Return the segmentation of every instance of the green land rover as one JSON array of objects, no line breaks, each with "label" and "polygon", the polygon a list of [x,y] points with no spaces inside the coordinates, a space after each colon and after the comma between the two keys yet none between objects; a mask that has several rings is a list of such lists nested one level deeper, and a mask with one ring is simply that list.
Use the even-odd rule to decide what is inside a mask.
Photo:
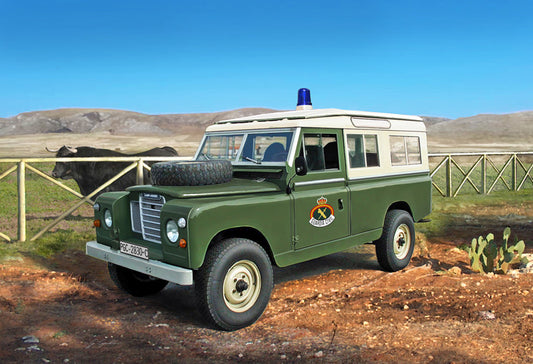
[{"label": "green land rover", "polygon": [[182,285],[194,285],[198,308],[212,325],[225,330],[235,330],[252,324],[260,317],[268,303],[273,285],[273,264],[282,267],[316,258],[366,243],[375,243],[377,259],[384,271],[397,271],[407,266],[413,253],[415,238],[414,222],[422,220],[431,211],[431,180],[429,174],[425,125],[419,117],[403,115],[331,109],[312,109],[308,89],[301,89],[296,111],[280,112],[221,121],[209,126],[193,160],[156,163],[151,168],[152,184],[129,187],[127,191],[103,193],[94,205],[97,240],[87,243],[87,255],[107,261],[110,275],[117,286],[135,296],[158,293],[170,282]]}]

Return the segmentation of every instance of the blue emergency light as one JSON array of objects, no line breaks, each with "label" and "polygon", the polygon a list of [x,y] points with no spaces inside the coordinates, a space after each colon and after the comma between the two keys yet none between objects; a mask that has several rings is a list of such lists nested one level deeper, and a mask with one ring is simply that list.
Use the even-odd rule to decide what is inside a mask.
[{"label": "blue emergency light", "polygon": [[298,90],[298,94],[297,109],[299,110],[303,110],[312,109],[312,105],[311,101],[310,90],[306,88],[302,88]]}]

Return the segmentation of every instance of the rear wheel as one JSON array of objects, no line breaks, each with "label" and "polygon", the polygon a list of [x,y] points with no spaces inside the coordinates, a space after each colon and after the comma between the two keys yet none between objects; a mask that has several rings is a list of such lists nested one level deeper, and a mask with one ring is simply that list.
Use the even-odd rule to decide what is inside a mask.
[{"label": "rear wheel", "polygon": [[232,238],[221,242],[208,250],[204,264],[201,269],[195,272],[195,289],[199,307],[205,318],[216,327],[229,331],[239,329],[251,325],[261,316],[269,301],[273,285],[273,272],[268,255],[260,245],[248,239]]},{"label": "rear wheel", "polygon": [[379,239],[375,241],[376,254],[379,264],[384,270],[393,272],[405,268],[409,263],[414,250],[415,240],[415,235],[414,222],[410,214],[403,210],[390,210],[386,215],[382,235]]},{"label": "rear wheel", "polygon": [[129,293],[134,296],[144,296],[157,293],[164,289],[167,285],[168,281],[160,279],[116,265],[112,263],[108,263],[108,270],[111,278],[117,287]]}]

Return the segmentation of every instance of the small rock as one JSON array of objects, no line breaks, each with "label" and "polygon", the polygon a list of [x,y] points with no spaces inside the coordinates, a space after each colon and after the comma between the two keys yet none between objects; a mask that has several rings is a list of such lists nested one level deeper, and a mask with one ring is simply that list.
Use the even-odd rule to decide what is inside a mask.
[{"label": "small rock", "polygon": [[323,351],[319,351],[315,353],[314,356],[314,357],[319,358],[323,357],[324,355]]},{"label": "small rock", "polygon": [[490,311],[481,311],[478,313],[481,318],[485,320],[494,320],[496,318],[494,313]]},{"label": "small rock", "polygon": [[533,254],[523,254],[523,258],[525,256],[528,260],[528,262],[526,263],[522,263],[519,268],[519,271],[522,273],[533,273]]},{"label": "small rock", "polygon": [[288,357],[284,354],[280,356],[281,361],[282,360],[284,360]]},{"label": "small rock", "polygon": [[403,310],[409,310],[409,307],[406,303],[403,307]]},{"label": "small rock", "polygon": [[44,358],[43,358],[40,360],[44,363],[51,363],[51,360]]},{"label": "small rock", "polygon": [[42,351],[42,349],[36,345],[32,345],[33,346],[29,346],[27,349],[27,351]]},{"label": "small rock", "polygon": [[32,335],[28,336],[24,336],[22,339],[23,342],[27,344],[36,344],[40,342],[38,338]]},{"label": "small rock", "polygon": [[460,276],[462,273],[461,269],[459,267],[455,266],[448,270],[448,275],[453,276]]},{"label": "small rock", "polygon": [[366,321],[364,321],[363,324],[363,326],[367,326],[370,324]]}]

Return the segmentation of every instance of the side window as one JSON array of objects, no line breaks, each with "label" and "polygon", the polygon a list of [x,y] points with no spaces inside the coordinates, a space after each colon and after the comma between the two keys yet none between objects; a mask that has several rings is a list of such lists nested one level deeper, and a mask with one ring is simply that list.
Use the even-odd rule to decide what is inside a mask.
[{"label": "side window", "polygon": [[413,136],[390,136],[391,161],[393,166],[404,165],[412,165],[421,164],[421,159],[420,142],[419,137]]},{"label": "side window", "polygon": [[379,157],[378,152],[377,135],[348,135],[347,138],[348,143],[349,163],[350,168],[371,167],[379,166]]},{"label": "side window", "polygon": [[418,137],[406,137],[407,160],[409,165],[416,164],[422,164],[421,159],[420,142]]},{"label": "side window", "polygon": [[379,163],[378,148],[377,139],[377,135],[366,135],[364,136],[365,146],[365,150],[367,167],[375,167],[380,165]]},{"label": "side window", "polygon": [[337,138],[335,134],[304,134],[304,148],[306,161],[310,171],[320,171],[330,169],[339,169],[339,162],[337,142]]}]

